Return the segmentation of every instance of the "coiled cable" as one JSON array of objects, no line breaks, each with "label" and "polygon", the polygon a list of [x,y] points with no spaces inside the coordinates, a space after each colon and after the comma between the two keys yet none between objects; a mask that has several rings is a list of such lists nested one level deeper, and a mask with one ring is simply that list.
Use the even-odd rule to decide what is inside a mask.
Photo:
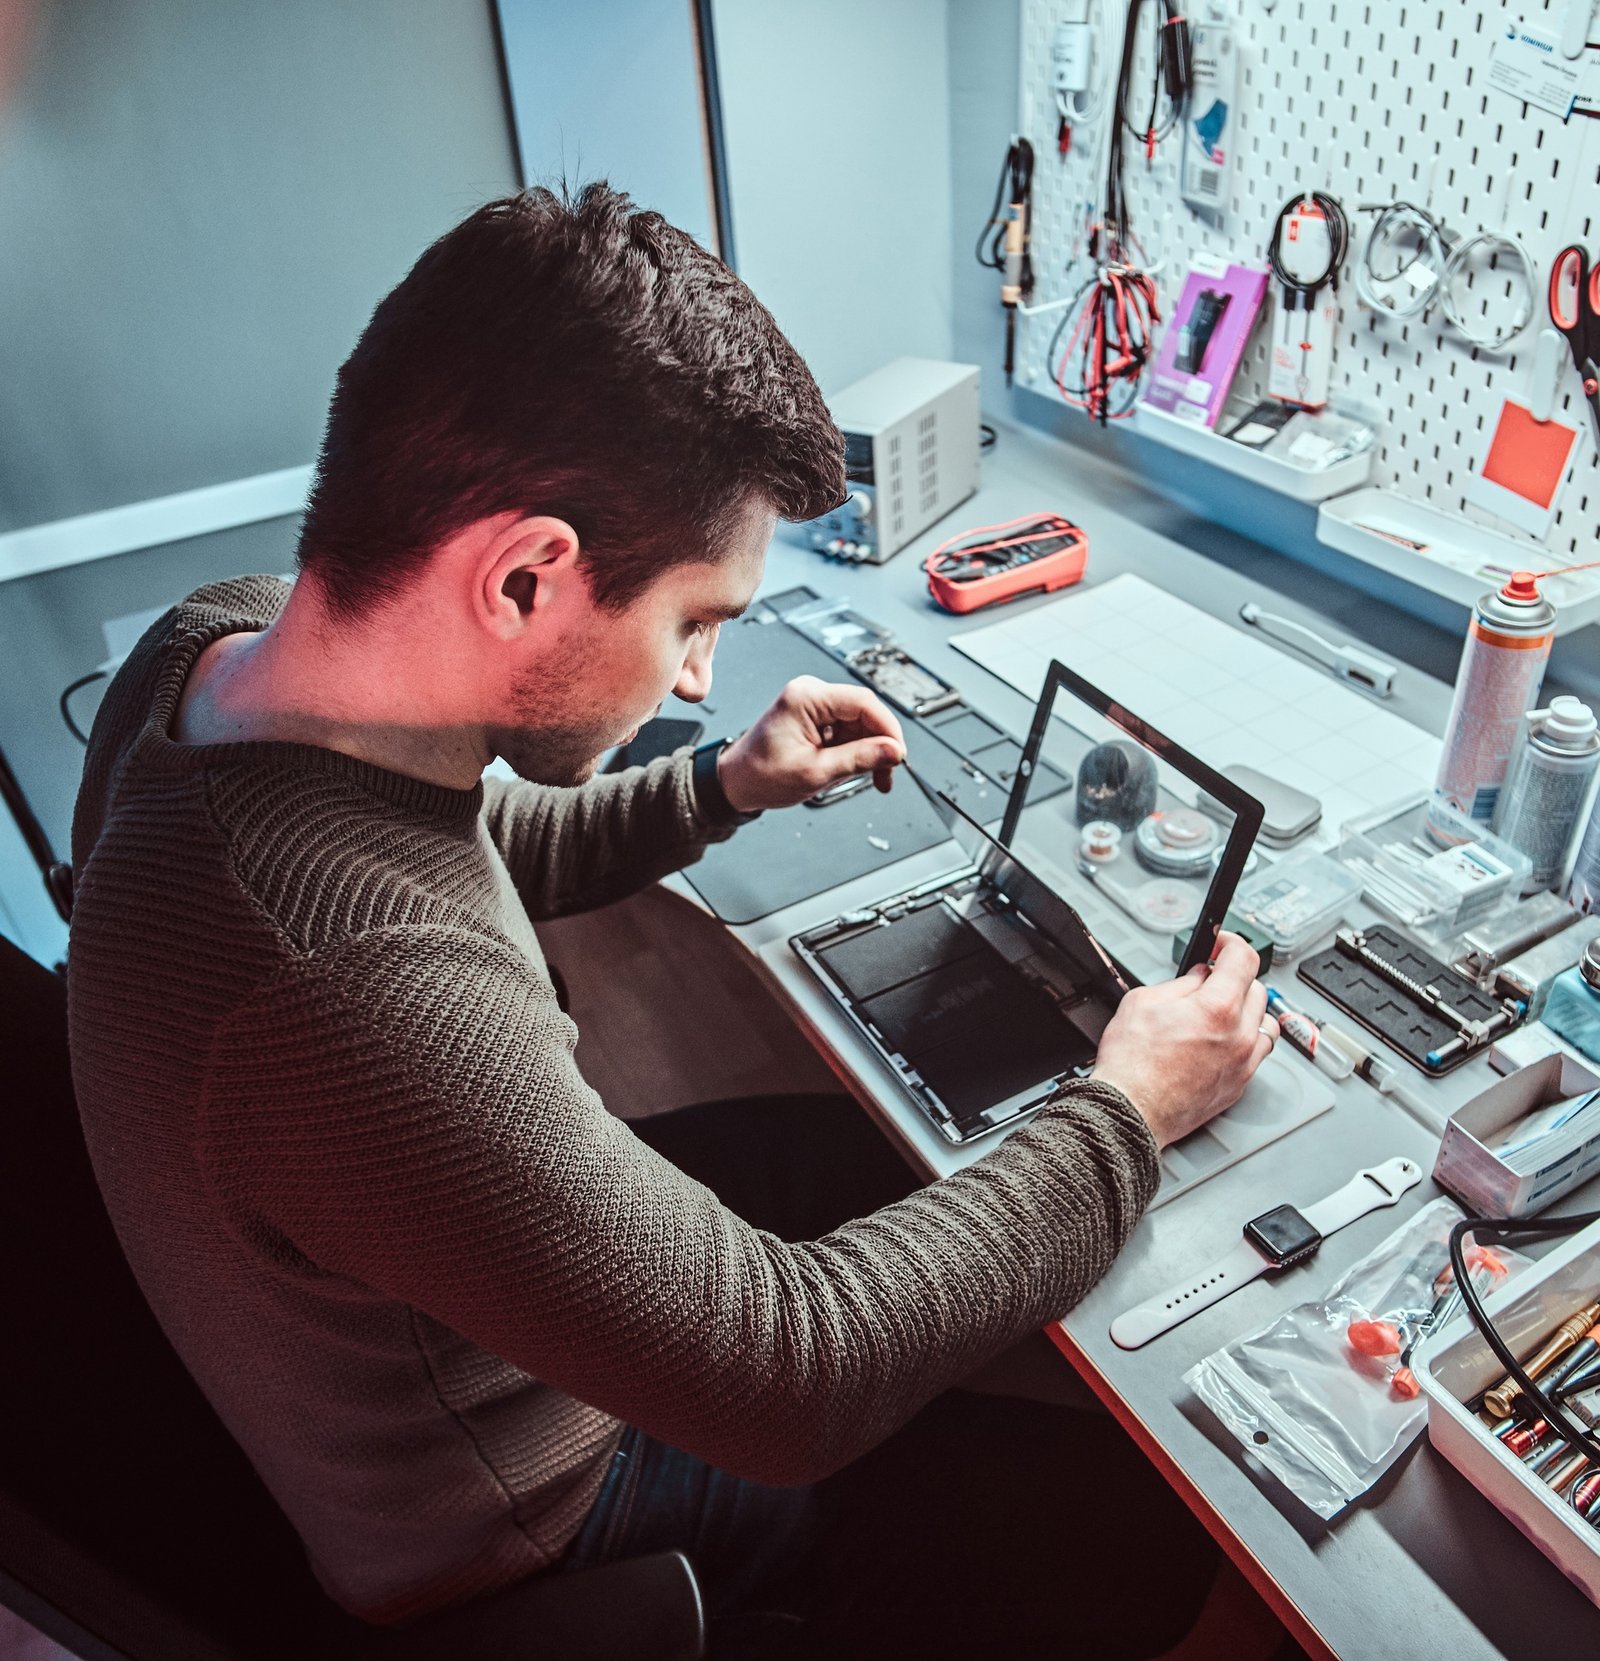
[{"label": "coiled cable", "polygon": [[[1500,351],[1521,333],[1533,318],[1538,285],[1537,271],[1524,245],[1512,235],[1481,230],[1452,248],[1438,282],[1438,301],[1447,320],[1471,345],[1487,351]],[[1523,290],[1508,326],[1480,333],[1463,315],[1456,286],[1464,275],[1470,280],[1470,268],[1475,258],[1486,258],[1491,269],[1498,269],[1501,257],[1506,255],[1519,274]]]},{"label": "coiled cable", "polygon": [[1423,316],[1438,295],[1450,255],[1450,243],[1441,225],[1428,211],[1404,200],[1388,204],[1362,203],[1359,211],[1375,213],[1356,265],[1356,289],[1359,300],[1365,307],[1403,320]]}]

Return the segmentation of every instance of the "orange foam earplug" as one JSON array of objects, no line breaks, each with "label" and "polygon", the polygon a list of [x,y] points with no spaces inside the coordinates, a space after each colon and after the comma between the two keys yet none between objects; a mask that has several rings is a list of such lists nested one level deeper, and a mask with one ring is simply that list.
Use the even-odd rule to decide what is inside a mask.
[{"label": "orange foam earplug", "polygon": [[1394,1323],[1378,1320],[1358,1320],[1351,1322],[1347,1330],[1347,1338],[1352,1348],[1362,1355],[1376,1357],[1398,1354],[1402,1347],[1400,1334]]}]

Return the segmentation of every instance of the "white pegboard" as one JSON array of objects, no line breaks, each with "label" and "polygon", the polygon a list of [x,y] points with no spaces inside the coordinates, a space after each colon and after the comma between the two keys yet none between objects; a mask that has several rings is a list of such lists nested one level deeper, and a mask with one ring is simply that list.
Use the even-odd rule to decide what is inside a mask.
[{"label": "white pegboard", "polygon": [[[1565,0],[1532,0],[1508,10],[1467,0],[1233,0],[1226,13],[1236,27],[1241,66],[1231,198],[1220,226],[1201,219],[1180,199],[1177,177],[1181,131],[1169,136],[1148,168],[1142,144],[1128,143],[1124,174],[1135,227],[1151,260],[1159,260],[1158,288],[1164,314],[1197,250],[1264,267],[1267,239],[1281,205],[1296,188],[1319,188],[1339,198],[1351,219],[1351,252],[1340,287],[1342,316],[1334,368],[1335,395],[1383,411],[1383,438],[1372,482],[1520,541],[1528,541],[1463,498],[1504,397],[1528,398],[1534,340],[1547,321],[1543,285],[1556,252],[1575,239],[1600,255],[1600,120],[1560,119],[1487,87],[1489,50],[1508,20],[1541,18]],[[1530,326],[1498,354],[1471,346],[1433,310],[1425,322],[1380,316],[1359,306],[1352,274],[1371,216],[1356,212],[1358,203],[1400,198],[1425,204],[1458,236],[1481,228],[1516,233],[1536,263],[1540,283]],[[1033,241],[1037,304],[1067,297],[1089,272],[1081,243],[1086,207],[1100,199],[1104,169],[1103,132],[1111,118],[1109,91],[1094,134],[1075,131],[1071,154],[1059,158],[1049,63],[1055,24],[1084,17],[1084,0],[1022,0],[1020,128],[1036,148]],[[1599,557],[1600,469],[1585,401],[1564,345],[1557,415],[1580,430],[1553,527],[1541,544],[1555,564]],[[1053,391],[1047,352],[1060,312],[1022,320],[1018,379],[1042,392]],[[1513,283],[1485,266],[1468,286],[1490,327],[1509,316]],[[1107,49],[1096,71],[1114,79],[1127,0],[1089,0]],[[1240,367],[1236,390],[1264,396],[1268,346],[1263,328]]]}]

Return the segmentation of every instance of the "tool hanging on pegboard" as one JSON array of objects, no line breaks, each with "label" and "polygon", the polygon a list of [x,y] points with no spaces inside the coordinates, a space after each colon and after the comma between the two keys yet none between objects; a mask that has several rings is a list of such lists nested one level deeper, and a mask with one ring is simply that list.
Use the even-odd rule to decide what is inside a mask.
[{"label": "tool hanging on pegboard", "polygon": [[1003,162],[989,219],[980,234],[975,251],[979,265],[1002,273],[1001,303],[1005,310],[1004,374],[1007,386],[1012,384],[1014,374],[1017,307],[1030,297],[1034,288],[1030,224],[1034,169],[1034,146],[1024,138],[1013,138]]},{"label": "tool hanging on pegboard", "polygon": [[[1155,327],[1161,320],[1155,274],[1135,232],[1125,185],[1125,140],[1130,137],[1143,145],[1148,166],[1161,142],[1181,125],[1192,85],[1193,69],[1188,22],[1169,0],[1129,1],[1108,140],[1106,176],[1100,211],[1088,237],[1088,253],[1095,269],[1067,304],[1053,336],[1047,357],[1060,397],[1102,424],[1131,415],[1153,350]],[[1141,18],[1157,16],[1148,103],[1143,99],[1139,49]]]}]

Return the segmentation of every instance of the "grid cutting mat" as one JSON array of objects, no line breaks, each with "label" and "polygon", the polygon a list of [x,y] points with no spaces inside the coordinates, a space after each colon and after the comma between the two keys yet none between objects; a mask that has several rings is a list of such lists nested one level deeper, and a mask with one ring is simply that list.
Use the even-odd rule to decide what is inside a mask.
[{"label": "grid cutting mat", "polygon": [[1348,818],[1432,787],[1441,750],[1441,742],[1310,664],[1300,663],[1256,635],[1234,628],[1134,575],[1125,575],[953,638],[958,650],[1030,698],[1037,699],[1051,658],[1058,659],[1214,768],[1244,763],[1320,799],[1324,816],[1315,843],[1327,847]]}]

